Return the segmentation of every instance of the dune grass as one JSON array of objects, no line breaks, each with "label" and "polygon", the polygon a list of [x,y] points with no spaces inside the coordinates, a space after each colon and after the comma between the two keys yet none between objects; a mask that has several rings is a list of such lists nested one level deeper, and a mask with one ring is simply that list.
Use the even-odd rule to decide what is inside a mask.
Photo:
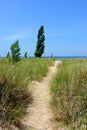
[{"label": "dune grass", "polygon": [[51,107],[54,114],[54,118],[56,122],[56,123],[60,123],[65,126],[67,126],[66,130],[86,130],[87,128],[87,60],[80,60],[76,59],[78,60],[64,60],[62,64],[58,66],[58,71],[56,75],[52,81],[51,84],[51,92],[52,98]]},{"label": "dune grass", "polygon": [[18,125],[18,123],[20,123],[22,118],[27,114],[27,108],[32,101],[32,94],[30,90],[29,85],[32,80],[41,80],[43,76],[45,76],[48,71],[48,67],[53,64],[53,60],[51,59],[40,59],[36,58],[34,59],[23,59],[19,62],[15,64],[11,64],[8,59],[0,59],[0,123],[1,123],[8,127],[12,125]]}]

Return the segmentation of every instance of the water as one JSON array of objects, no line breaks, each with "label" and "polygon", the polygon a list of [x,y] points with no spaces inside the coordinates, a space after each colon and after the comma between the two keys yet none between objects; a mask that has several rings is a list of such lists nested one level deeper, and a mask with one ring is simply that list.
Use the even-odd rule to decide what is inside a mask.
[{"label": "water", "polygon": [[[59,59],[87,59],[87,56],[53,56],[52,58]],[[42,56],[42,58],[51,58],[50,56]],[[34,58],[34,56],[29,56],[31,57],[27,57],[30,58]],[[5,57],[0,57],[1,58],[7,58]],[[25,57],[20,57],[23,58]]]},{"label": "water", "polygon": [[[87,59],[87,56],[53,56],[52,58],[58,59]],[[44,56],[41,58],[51,58],[50,56]]]},{"label": "water", "polygon": [[55,56],[52,58],[61,59],[87,59],[87,56]]}]

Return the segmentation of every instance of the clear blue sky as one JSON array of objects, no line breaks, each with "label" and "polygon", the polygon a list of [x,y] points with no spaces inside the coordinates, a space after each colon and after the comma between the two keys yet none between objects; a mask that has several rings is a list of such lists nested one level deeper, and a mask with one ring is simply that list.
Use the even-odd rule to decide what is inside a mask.
[{"label": "clear blue sky", "polygon": [[87,56],[87,0],[0,0],[0,55],[5,57],[6,53],[11,49],[9,49],[12,43],[14,43],[18,38],[22,56],[26,50],[30,56],[33,56],[36,45],[37,38],[37,34],[38,30],[41,25],[44,25],[45,37],[46,37],[45,44],[45,51],[44,55],[46,56],[51,54],[61,56]]}]

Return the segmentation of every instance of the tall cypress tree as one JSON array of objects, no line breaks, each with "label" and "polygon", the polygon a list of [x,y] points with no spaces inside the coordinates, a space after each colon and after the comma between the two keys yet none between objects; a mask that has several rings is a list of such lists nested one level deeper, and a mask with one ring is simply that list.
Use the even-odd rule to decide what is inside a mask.
[{"label": "tall cypress tree", "polygon": [[45,44],[44,43],[45,39],[44,30],[44,26],[43,25],[41,26],[40,27],[38,31],[37,40],[35,54],[34,52],[35,57],[41,57],[44,52]]}]

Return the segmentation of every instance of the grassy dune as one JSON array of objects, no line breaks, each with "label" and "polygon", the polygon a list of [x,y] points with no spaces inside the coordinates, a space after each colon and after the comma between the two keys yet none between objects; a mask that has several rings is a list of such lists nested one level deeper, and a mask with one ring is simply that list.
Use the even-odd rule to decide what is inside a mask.
[{"label": "grassy dune", "polygon": [[51,59],[40,59],[36,58],[34,59],[23,59],[19,62],[17,64],[13,64],[9,63],[8,59],[0,59],[0,122],[5,125],[7,125],[9,127],[11,125],[18,125],[18,124],[21,120],[27,113],[26,112],[27,108],[31,102],[32,100],[32,96],[31,92],[29,88],[29,83],[33,80],[41,80],[43,76],[45,76],[48,70],[48,67],[53,64],[53,60]]},{"label": "grassy dune", "polygon": [[58,123],[59,123],[67,127],[66,130],[86,130],[87,120],[87,60],[80,60],[76,59],[78,60],[71,60],[63,61],[63,63],[59,66],[58,67],[58,71],[56,75],[52,81],[51,84],[51,90],[52,100],[51,104],[52,110],[54,114],[54,118],[57,124]]}]

